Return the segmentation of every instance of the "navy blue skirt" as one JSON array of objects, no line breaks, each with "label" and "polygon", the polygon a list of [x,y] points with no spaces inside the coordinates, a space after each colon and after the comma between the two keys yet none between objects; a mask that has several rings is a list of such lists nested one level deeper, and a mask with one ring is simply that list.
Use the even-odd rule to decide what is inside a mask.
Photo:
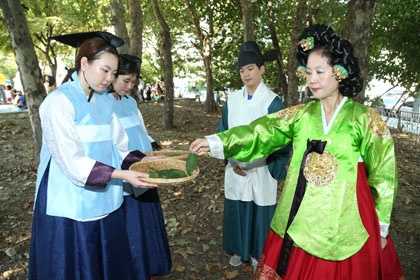
[{"label": "navy blue skirt", "polygon": [[126,216],[126,223],[130,247],[136,273],[136,280],[147,280],[152,276],[159,276],[169,274],[172,265],[168,241],[164,223],[164,219],[161,207],[158,193],[156,189],[150,189],[143,194],[137,197],[131,196],[125,196],[123,206]]},{"label": "navy blue skirt", "polygon": [[31,242],[28,279],[35,280],[95,280],[136,279],[135,272],[127,235],[124,211],[122,207],[100,220],[85,222],[81,222],[66,218],[46,215],[47,188],[49,168],[47,169],[41,181],[35,205],[32,228],[32,238]]}]

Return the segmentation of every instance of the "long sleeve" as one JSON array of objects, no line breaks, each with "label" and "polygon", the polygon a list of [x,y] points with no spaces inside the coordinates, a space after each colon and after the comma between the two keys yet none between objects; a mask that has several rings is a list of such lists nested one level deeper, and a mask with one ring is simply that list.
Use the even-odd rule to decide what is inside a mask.
[{"label": "long sleeve", "polygon": [[[302,105],[297,105],[272,114],[267,115],[254,121],[249,125],[239,126],[217,134],[213,136],[208,136],[212,155],[214,150],[218,149],[223,151],[224,158],[233,158],[239,161],[248,162],[263,158],[284,147],[290,142],[293,136],[293,124],[300,115]],[[222,143],[222,149],[216,142]],[[219,139],[215,141],[212,140]]]},{"label": "long sleeve", "polygon": [[50,94],[40,107],[40,116],[43,135],[43,142],[47,147],[52,157],[57,163],[63,172],[75,185],[82,186],[88,184],[94,186],[104,186],[111,178],[111,174],[114,168],[86,156],[81,141],[78,136],[77,128],[74,122],[74,108],[70,101],[62,94],[58,92]]},{"label": "long sleeve", "polygon": [[397,171],[393,139],[387,126],[378,113],[372,109],[368,109],[368,120],[365,126],[363,137],[361,143],[361,155],[366,165],[368,174],[368,183],[374,190],[374,194],[376,209],[380,223],[381,236],[386,237],[388,233],[393,205],[398,184],[397,175]]}]

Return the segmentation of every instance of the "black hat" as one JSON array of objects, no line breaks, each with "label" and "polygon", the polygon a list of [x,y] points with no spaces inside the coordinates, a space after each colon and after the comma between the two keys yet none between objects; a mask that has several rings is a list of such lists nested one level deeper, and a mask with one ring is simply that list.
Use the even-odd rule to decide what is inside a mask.
[{"label": "black hat", "polygon": [[91,32],[74,33],[55,36],[50,37],[51,40],[55,40],[70,46],[78,48],[85,40],[93,38],[98,37],[102,39],[108,43],[111,47],[118,48],[124,44],[124,40],[111,33],[103,31],[95,31]]},{"label": "black hat", "polygon": [[261,65],[264,63],[264,59],[259,47],[255,41],[248,41],[243,43],[240,47],[238,59],[238,63],[237,63],[239,68],[246,65],[250,64],[254,64]]},{"label": "black hat", "polygon": [[247,41],[242,44],[240,48],[237,64],[238,68],[250,64],[256,64],[260,66],[267,62],[276,60],[279,56],[279,51],[274,49],[270,50],[264,54],[262,54],[259,47],[255,41]]}]

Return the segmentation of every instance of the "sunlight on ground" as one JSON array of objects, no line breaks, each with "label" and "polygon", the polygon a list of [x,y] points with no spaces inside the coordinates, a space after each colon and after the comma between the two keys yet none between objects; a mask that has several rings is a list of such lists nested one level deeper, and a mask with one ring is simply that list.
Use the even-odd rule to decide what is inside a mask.
[{"label": "sunlight on ground", "polygon": [[20,273],[26,269],[23,267],[19,267],[21,268],[16,268],[5,271],[1,274],[1,278],[0,279],[13,279],[12,277]]},{"label": "sunlight on ground", "polygon": [[160,142],[161,145],[166,146],[171,146],[173,143],[173,141],[168,140],[164,140]]}]

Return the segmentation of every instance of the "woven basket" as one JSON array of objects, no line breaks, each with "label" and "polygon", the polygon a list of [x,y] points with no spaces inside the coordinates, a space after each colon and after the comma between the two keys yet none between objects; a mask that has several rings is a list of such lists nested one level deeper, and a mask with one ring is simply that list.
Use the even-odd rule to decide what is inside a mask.
[{"label": "woven basket", "polygon": [[146,155],[149,156],[159,156],[168,157],[181,160],[186,160],[188,156],[189,152],[190,151],[180,150],[158,150],[160,151],[155,151],[147,153]]},{"label": "woven basket", "polygon": [[[132,164],[129,169],[135,171],[143,172],[148,173],[152,170],[177,169],[184,171],[186,171],[186,161],[170,158],[161,159],[157,160],[142,162],[142,161]],[[192,175],[190,176],[179,178],[170,179],[158,178],[149,178],[143,180],[145,181],[159,185],[172,185],[181,184],[192,180],[196,178],[200,172],[198,168],[194,170]]]}]

